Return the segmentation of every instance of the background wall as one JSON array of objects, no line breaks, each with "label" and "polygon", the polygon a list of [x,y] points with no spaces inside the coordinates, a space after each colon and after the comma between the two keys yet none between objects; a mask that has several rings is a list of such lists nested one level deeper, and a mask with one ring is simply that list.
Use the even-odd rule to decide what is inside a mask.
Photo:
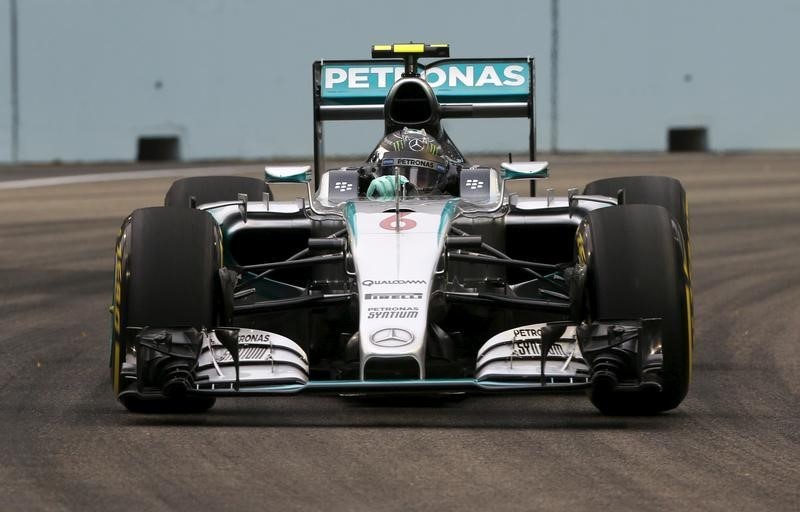
[{"label": "background wall", "polygon": [[561,0],[561,72],[559,94],[559,139],[563,148],[587,150],[661,150],[665,148],[667,127],[706,125],[711,149],[728,150],[800,148],[800,66],[796,65],[800,48],[800,3],[795,0],[767,0],[755,2],[736,0],[605,1]]},{"label": "background wall", "polygon": [[[453,57],[536,56],[539,148],[550,149],[551,1],[497,0],[491,3],[409,0],[398,3],[352,0],[283,3],[247,0],[17,0],[19,34],[19,160],[24,161],[135,160],[139,136],[178,136],[182,159],[306,157],[312,153],[311,62],[320,58],[367,58],[372,43],[405,41],[450,42]],[[710,150],[800,149],[800,103],[796,99],[800,78],[795,52],[800,48],[800,3],[789,0],[723,0],[659,2],[655,0],[560,0],[559,34],[558,142],[562,150],[665,150],[667,128],[702,125],[708,129]],[[496,120],[481,122],[458,120],[447,125],[452,135],[467,151],[517,151],[526,148],[526,121]],[[11,160],[10,37],[10,0],[0,0],[0,160]],[[326,126],[326,150],[331,154],[367,154],[381,134],[380,125],[371,121]]]},{"label": "background wall", "polygon": [[10,57],[11,53],[10,42],[10,5],[9,0],[0,3],[0,162],[6,162],[10,161],[12,157],[11,150],[11,121],[12,117],[11,106],[11,78],[10,74],[11,70]]}]

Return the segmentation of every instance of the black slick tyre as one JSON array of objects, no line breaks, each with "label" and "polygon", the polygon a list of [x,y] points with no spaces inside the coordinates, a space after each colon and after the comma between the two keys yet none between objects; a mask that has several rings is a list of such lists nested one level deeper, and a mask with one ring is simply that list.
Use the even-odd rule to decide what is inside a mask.
[{"label": "black slick tyre", "polygon": [[579,230],[579,263],[582,258],[587,266],[585,307],[588,321],[607,321],[648,318],[661,318],[663,366],[659,376],[662,384],[662,391],[620,391],[603,387],[595,387],[590,392],[591,401],[602,413],[620,415],[643,415],[659,413],[677,407],[687,394],[691,374],[692,332],[691,290],[680,239],[680,234],[671,221],[671,215],[665,208],[653,205],[627,205],[599,209],[590,213]]},{"label": "black slick tyre", "polygon": [[619,190],[624,190],[625,204],[648,204],[661,206],[665,208],[680,227],[683,235],[687,260],[689,267],[691,255],[689,235],[689,220],[688,205],[685,190],[679,180],[670,177],[660,176],[628,176],[624,177],[615,177],[597,180],[587,184],[584,190],[584,195],[602,195],[616,198]]},{"label": "black slick tyre", "polygon": [[115,280],[112,313],[111,376],[114,390],[123,405],[132,412],[198,412],[206,410],[214,404],[214,397],[142,398],[136,394],[135,373],[131,373],[131,349],[136,332],[128,327],[179,328],[215,328],[219,301],[218,270],[221,264],[221,241],[218,227],[208,212],[193,209],[155,207],[135,210],[122,225],[116,248]]},{"label": "black slick tyre", "polygon": [[239,193],[247,194],[250,201],[258,201],[262,199],[264,192],[270,193],[270,189],[265,182],[256,178],[233,176],[207,176],[184,178],[173,182],[165,197],[164,205],[175,207],[191,207],[193,197],[196,205],[224,201],[237,202]]}]

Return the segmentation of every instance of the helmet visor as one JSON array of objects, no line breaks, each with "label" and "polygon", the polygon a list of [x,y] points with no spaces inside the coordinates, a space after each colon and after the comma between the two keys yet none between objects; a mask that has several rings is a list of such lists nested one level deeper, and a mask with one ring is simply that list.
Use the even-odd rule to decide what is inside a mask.
[{"label": "helmet visor", "polygon": [[446,172],[446,167],[440,163],[417,159],[403,158],[384,158],[378,175],[393,175],[396,173],[405,177],[413,184],[420,193],[429,193],[435,191],[445,178]]}]

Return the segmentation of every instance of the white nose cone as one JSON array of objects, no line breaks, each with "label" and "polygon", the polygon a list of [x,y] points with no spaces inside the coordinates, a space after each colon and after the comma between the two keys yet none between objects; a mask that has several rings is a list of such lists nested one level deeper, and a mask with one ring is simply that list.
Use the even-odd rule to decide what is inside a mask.
[{"label": "white nose cone", "polygon": [[351,213],[348,217],[348,227],[359,287],[360,378],[365,380],[365,365],[374,358],[405,360],[412,358],[419,366],[419,378],[424,378],[427,319],[428,307],[435,271],[443,249],[444,237],[448,230],[458,200],[438,199],[402,201],[399,216],[395,211],[393,202],[350,202]]}]

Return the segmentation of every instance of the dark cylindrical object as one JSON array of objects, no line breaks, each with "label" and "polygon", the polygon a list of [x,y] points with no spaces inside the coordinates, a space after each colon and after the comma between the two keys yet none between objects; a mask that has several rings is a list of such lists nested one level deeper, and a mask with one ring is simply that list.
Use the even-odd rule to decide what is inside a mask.
[{"label": "dark cylindrical object", "polygon": [[446,247],[449,249],[480,249],[482,245],[482,236],[448,236],[446,239]]},{"label": "dark cylindrical object", "polygon": [[308,248],[314,250],[335,250],[340,251],[345,248],[346,240],[343,238],[308,238]]}]

